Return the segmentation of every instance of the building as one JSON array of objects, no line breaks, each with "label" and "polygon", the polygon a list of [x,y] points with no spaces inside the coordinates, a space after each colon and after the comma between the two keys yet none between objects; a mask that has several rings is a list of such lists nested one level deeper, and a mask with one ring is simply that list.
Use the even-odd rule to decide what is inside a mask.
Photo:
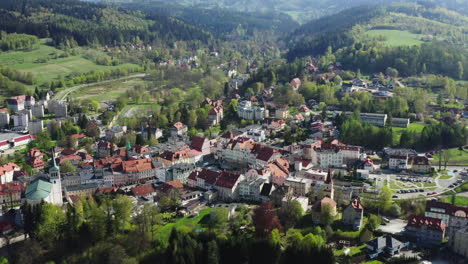
[{"label": "building", "polygon": [[445,230],[447,226],[441,219],[423,216],[410,216],[408,223],[406,227],[406,234],[416,239],[416,242],[421,245],[427,247],[432,247],[437,246],[441,244],[445,235]]},{"label": "building", "polygon": [[196,136],[192,138],[192,139],[190,147],[191,149],[201,153],[201,155],[207,155],[211,153],[211,145],[210,141],[206,138]]},{"label": "building", "polygon": [[387,257],[391,257],[399,253],[401,250],[409,245],[409,242],[404,243],[396,239],[389,235],[384,235],[368,242],[367,246],[369,258],[373,259],[382,255]]},{"label": "building", "polygon": [[111,143],[107,141],[100,141],[97,145],[97,153],[96,153],[98,158],[106,158],[111,156],[111,152],[113,148],[116,149],[116,147]]},{"label": "building", "polygon": [[237,188],[239,183],[244,180],[244,176],[240,174],[223,171],[219,171],[219,172],[206,169],[203,169],[192,172],[187,181],[188,185],[191,187],[203,189],[208,190],[212,189],[217,191],[218,197],[223,200],[234,200],[238,198],[238,193]]},{"label": "building", "polygon": [[389,158],[389,169],[398,170],[404,170],[408,168],[408,162],[409,158],[408,155],[391,155]]},{"label": "building", "polygon": [[414,172],[419,173],[431,173],[433,170],[432,165],[426,156],[413,156],[409,158],[409,169]]},{"label": "building", "polygon": [[21,197],[22,189],[20,184],[18,183],[9,183],[5,184],[0,184],[0,204],[5,205],[7,204],[10,205],[16,204],[21,202]]},{"label": "building", "polygon": [[97,190],[99,186],[98,183],[84,183],[86,184],[82,184],[74,186],[69,186],[65,188],[65,190],[68,196],[90,196],[94,194]]},{"label": "building", "polygon": [[67,111],[68,107],[66,102],[64,101],[51,101],[49,102],[48,103],[48,109],[49,113],[53,113],[57,118],[67,117]]},{"label": "building", "polygon": [[216,106],[210,109],[208,116],[208,121],[211,127],[212,126],[219,124],[224,117],[223,107],[221,104],[220,106]]},{"label": "building", "polygon": [[[360,113],[360,118],[362,122],[367,124],[376,126],[380,127],[384,127],[386,125],[387,119],[388,118],[387,114],[383,114],[365,113]],[[350,112],[346,112],[345,114],[348,116],[350,116],[354,113]]]},{"label": "building", "polygon": [[9,125],[10,123],[10,116],[8,108],[1,108],[0,111],[0,129],[2,129]]},{"label": "building", "polygon": [[258,128],[256,129],[249,129],[245,135],[246,138],[249,138],[255,141],[256,142],[263,142],[266,138],[265,131],[262,129]]},{"label": "building", "polygon": [[163,130],[159,128],[152,128],[148,126],[149,127],[142,127],[141,134],[141,135],[144,140],[148,140],[152,137],[156,139],[162,138],[163,136]]},{"label": "building", "polygon": [[43,120],[31,120],[33,121],[29,121],[28,126],[29,133],[32,135],[36,135],[42,132],[44,128],[43,124]]},{"label": "building", "polygon": [[187,184],[187,180],[191,173],[197,169],[197,168],[194,164],[186,163],[181,163],[179,164],[175,164],[168,169],[167,168],[165,181],[167,181],[180,180],[183,184]]},{"label": "building", "polygon": [[276,109],[275,114],[275,118],[278,119],[283,120],[288,118],[289,116],[289,109],[287,108],[279,108],[281,109]]},{"label": "building", "polygon": [[131,189],[132,193],[135,197],[140,197],[151,198],[156,195],[156,192],[152,184],[145,184],[133,188]]},{"label": "building", "polygon": [[31,107],[32,115],[35,117],[39,118],[43,118],[45,116],[44,107],[43,105],[37,104]]},{"label": "building", "polygon": [[466,227],[459,229],[454,232],[454,235],[452,239],[451,237],[452,243],[452,247],[451,247],[454,252],[468,259],[468,227],[464,226]]},{"label": "building", "polygon": [[314,180],[303,178],[289,177],[285,180],[287,181],[284,183],[293,189],[293,194],[297,196],[305,196],[310,192],[313,181]]},{"label": "building", "polygon": [[53,166],[49,170],[49,174],[47,178],[42,177],[38,177],[29,184],[26,190],[25,195],[26,199],[28,203],[35,204],[39,203],[43,201],[54,204],[59,205],[63,205],[62,185],[61,183],[60,168],[56,165],[55,158],[52,158],[53,162]]},{"label": "building", "polygon": [[397,127],[408,128],[410,123],[410,120],[407,118],[393,118],[392,121],[392,126]]},{"label": "building", "polygon": [[324,197],[324,198],[318,201],[313,205],[311,215],[312,215],[312,219],[315,224],[320,224],[321,222],[321,217],[323,211],[324,213],[324,210],[329,210],[330,215],[334,217],[335,215],[336,217],[337,211],[336,202],[332,199],[328,197]]},{"label": "building", "polygon": [[119,138],[123,136],[127,133],[127,126],[123,125],[119,125],[117,126],[113,126],[110,130],[106,132],[106,138],[109,140],[113,138]]},{"label": "building", "polygon": [[301,80],[299,78],[295,78],[291,80],[290,85],[293,87],[294,91],[297,91],[300,87],[302,84]]},{"label": "building", "polygon": [[262,107],[257,106],[253,106],[251,101],[240,101],[238,105],[238,115],[241,119],[250,120],[263,120],[268,117],[268,110]]},{"label": "building", "polygon": [[338,168],[343,166],[344,165],[343,152],[333,149],[324,149],[326,150],[321,150],[317,152],[320,165],[320,168]]},{"label": "building", "polygon": [[363,216],[364,210],[359,200],[355,199],[350,202],[350,203],[344,210],[342,216],[342,221],[344,225],[351,226],[354,230],[358,230],[362,227],[364,215]]},{"label": "building", "polygon": [[27,114],[21,113],[19,113],[15,115],[12,115],[13,122],[13,126],[16,127],[21,127],[26,128],[28,127],[29,117]]},{"label": "building", "polygon": [[181,122],[177,122],[171,127],[170,132],[170,133],[172,137],[179,136],[185,136],[187,133],[188,129],[186,125],[185,125]]},{"label": "building", "polygon": [[13,178],[14,172],[19,171],[20,171],[20,167],[16,164],[12,162],[10,162],[2,166],[0,166],[0,184],[4,184],[9,183],[13,181]]},{"label": "building", "polygon": [[7,102],[8,106],[11,110],[16,112],[25,109],[26,107],[30,107],[34,105],[35,103],[35,98],[31,96],[23,95],[19,95],[21,96],[10,97],[12,98],[7,99]]},{"label": "building", "polygon": [[261,197],[260,197],[263,186],[265,184],[266,180],[261,178],[249,178],[245,180],[240,182],[239,182],[238,186],[239,198],[240,199],[252,201],[261,201]]}]

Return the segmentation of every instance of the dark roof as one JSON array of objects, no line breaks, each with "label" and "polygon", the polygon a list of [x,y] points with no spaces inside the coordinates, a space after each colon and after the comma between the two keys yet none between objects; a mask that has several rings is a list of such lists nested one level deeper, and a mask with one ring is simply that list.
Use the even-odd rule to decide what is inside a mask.
[{"label": "dark roof", "polygon": [[202,137],[200,137],[196,136],[192,138],[191,148],[196,150],[201,151],[203,150],[203,146],[204,144],[206,139]]},{"label": "dark roof", "polygon": [[371,246],[375,249],[380,249],[388,247],[389,248],[396,248],[400,247],[403,243],[397,240],[391,236],[389,235],[384,235],[368,242],[367,244]]}]

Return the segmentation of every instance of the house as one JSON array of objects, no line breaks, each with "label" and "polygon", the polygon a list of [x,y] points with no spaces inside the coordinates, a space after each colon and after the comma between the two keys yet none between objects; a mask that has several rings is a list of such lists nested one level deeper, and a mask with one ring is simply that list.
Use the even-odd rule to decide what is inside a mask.
[{"label": "house", "polygon": [[441,219],[423,216],[410,216],[406,228],[406,234],[416,239],[416,242],[421,245],[427,247],[432,247],[440,245],[443,241],[445,234],[446,225]]},{"label": "house", "polygon": [[26,153],[26,163],[36,170],[40,170],[44,168],[44,164],[43,155],[41,151],[36,148],[33,148]]},{"label": "house", "polygon": [[83,184],[74,186],[69,186],[64,188],[68,196],[78,196],[76,197],[85,196],[89,196],[94,194],[98,188],[99,187],[97,183],[85,183],[87,184]]},{"label": "house", "polygon": [[151,198],[156,194],[155,190],[152,185],[153,184],[145,184],[132,188],[131,190],[132,194],[136,197],[140,197]]},{"label": "house", "polygon": [[197,168],[194,164],[188,163],[178,163],[180,164],[175,164],[169,168],[167,169],[166,174],[165,181],[167,181],[180,180],[183,184],[187,184],[187,180],[191,173],[197,169]]},{"label": "house", "polygon": [[306,196],[310,191],[313,181],[314,180],[304,178],[288,177],[286,180],[285,184],[289,186],[293,189],[293,194],[299,196]]},{"label": "house", "polygon": [[20,171],[20,167],[16,164],[12,162],[10,162],[2,166],[0,166],[0,184],[4,184],[9,183],[13,181],[13,176],[15,171]]},{"label": "house", "polygon": [[212,107],[209,112],[208,115],[208,121],[211,126],[213,126],[219,124],[224,117],[223,107],[221,104],[220,106]]},{"label": "house", "polygon": [[408,128],[410,123],[410,120],[407,118],[393,118],[392,121],[392,126],[397,127]]},{"label": "house", "polygon": [[408,162],[409,158],[408,155],[391,155],[389,158],[389,169],[398,170],[404,170],[408,168]]},{"label": "house", "polygon": [[237,109],[238,116],[242,119],[249,120],[263,120],[268,117],[269,113],[270,112],[266,109],[262,107],[257,106],[253,106],[251,101],[245,101],[247,100],[239,102]]},{"label": "house", "polygon": [[328,209],[331,216],[336,216],[337,212],[336,202],[332,199],[328,197],[324,197],[323,199],[319,200],[313,205],[311,214],[313,222],[316,224],[320,224],[321,222],[321,215],[323,211]]},{"label": "house", "polygon": [[389,235],[384,235],[368,242],[367,246],[369,258],[373,259],[382,255],[389,257],[393,256],[399,253],[401,250],[409,245],[409,241],[404,243],[396,239]]},{"label": "house", "polygon": [[206,138],[196,136],[192,138],[191,146],[191,149],[201,153],[201,155],[206,155],[210,154],[211,151],[210,150],[211,145],[209,140]]},{"label": "house", "polygon": [[429,173],[433,171],[432,165],[429,160],[426,156],[414,156],[409,158],[409,166],[411,171],[418,173]]},{"label": "house", "polygon": [[265,140],[266,138],[265,131],[262,129],[256,128],[258,129],[249,129],[246,134],[245,137],[253,140],[256,142],[261,142]]},{"label": "house", "polygon": [[11,205],[22,202],[21,201],[21,197],[22,189],[20,184],[11,182],[4,184],[0,184],[0,204],[4,205],[8,204]]},{"label": "house", "polygon": [[270,197],[271,202],[276,206],[281,206],[284,198],[289,199],[293,197],[294,190],[290,186],[284,185],[274,185],[275,189],[271,192]]},{"label": "house", "polygon": [[186,125],[185,125],[181,122],[177,122],[171,127],[170,132],[170,133],[172,137],[179,136],[185,136],[187,133],[188,129]]},{"label": "house", "polygon": [[101,140],[97,145],[97,152],[96,154],[98,158],[106,158],[111,156],[111,151],[112,153],[113,149],[116,149],[116,146],[113,144],[107,141],[103,141]]},{"label": "house", "polygon": [[361,203],[359,199],[355,199],[350,202],[350,203],[343,211],[342,217],[342,221],[344,225],[351,226],[354,230],[358,230],[362,227],[364,215],[363,216],[364,210]]},{"label": "house", "polygon": [[226,171],[214,171],[207,169],[203,169],[192,172],[187,181],[188,185],[191,187],[196,187],[201,189],[208,190],[213,189],[217,191],[217,195],[220,199],[225,200],[234,200],[238,198],[238,193],[237,189],[239,182],[243,181],[245,177],[243,175],[235,173],[231,173]]},{"label": "house", "polygon": [[34,105],[35,103],[35,98],[31,96],[24,95],[20,95],[18,96],[12,97],[8,99],[7,100],[8,107],[13,111],[18,112],[16,111],[20,111],[26,108],[26,107],[30,107]]},{"label": "house", "polygon": [[141,135],[144,140],[150,140],[153,136],[153,138],[158,139],[163,137],[163,130],[159,128],[152,128],[148,126],[146,127],[142,127],[141,131]]},{"label": "house", "polygon": [[165,182],[164,183],[156,188],[156,192],[159,194],[168,194],[172,192],[176,192],[177,193],[183,190],[183,185],[181,181],[179,180],[175,180],[171,181]]},{"label": "house", "polygon": [[262,178],[247,178],[246,180],[239,182],[238,187],[238,196],[240,199],[252,201],[261,201],[261,197],[260,197],[263,186],[265,184],[266,180]]},{"label": "house", "polygon": [[176,164],[185,163],[195,163],[195,160],[189,148],[185,147],[175,151],[166,151],[160,155],[157,159],[163,163],[166,167],[169,167]]},{"label": "house", "polygon": [[123,125],[117,125],[119,126],[114,126],[109,130],[106,133],[106,137],[109,141],[110,140],[114,138],[119,138],[123,136],[127,133],[127,126]]},{"label": "house", "polygon": [[287,108],[278,108],[280,109],[276,109],[275,114],[275,118],[278,119],[283,120],[288,118],[289,116],[289,109]]},{"label": "house", "polygon": [[302,84],[301,80],[299,78],[295,78],[291,80],[290,84],[296,92],[299,89]]}]

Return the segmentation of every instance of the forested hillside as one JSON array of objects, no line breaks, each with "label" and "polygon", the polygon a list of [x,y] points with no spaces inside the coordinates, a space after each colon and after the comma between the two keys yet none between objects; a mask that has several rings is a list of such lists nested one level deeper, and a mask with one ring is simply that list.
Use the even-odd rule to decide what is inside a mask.
[{"label": "forested hillside", "polygon": [[[291,0],[287,1],[279,0],[160,0],[169,3],[176,3],[192,7],[207,9],[217,9],[221,8],[244,12],[252,12],[256,14],[259,12],[282,12],[288,14],[301,23],[336,13],[342,10],[357,6],[375,4],[388,4],[406,2],[419,2],[419,0]],[[466,14],[468,10],[465,0],[447,0],[441,1],[431,0],[427,0],[423,2],[433,3]],[[152,1],[154,0],[94,0],[104,2],[128,2],[139,3]]]},{"label": "forested hillside", "polygon": [[0,29],[10,33],[14,32],[35,35],[41,38],[51,37],[56,45],[63,44],[67,46],[80,45],[112,45],[124,43],[155,42],[167,44],[179,40],[195,40],[205,42],[212,38],[211,34],[204,30],[177,19],[158,14],[146,14],[141,12],[99,4],[70,0],[1,0],[0,5]]},{"label": "forested hillside", "polygon": [[161,0],[148,0],[146,1],[121,2],[119,1],[113,2],[121,6],[148,12],[163,14],[179,18],[190,23],[198,26],[211,32],[220,37],[239,36],[241,37],[254,35],[254,33],[268,31],[275,35],[278,34],[288,33],[300,25],[289,16],[285,14],[275,12],[267,13],[262,13],[240,12],[234,10],[224,9],[207,9],[187,7],[182,5],[162,2]]}]

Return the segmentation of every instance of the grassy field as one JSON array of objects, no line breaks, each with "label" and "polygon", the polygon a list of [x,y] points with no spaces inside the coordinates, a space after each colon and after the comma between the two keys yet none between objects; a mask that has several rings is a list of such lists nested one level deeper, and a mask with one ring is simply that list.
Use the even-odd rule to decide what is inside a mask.
[{"label": "grassy field", "polygon": [[423,43],[424,42],[420,40],[421,35],[415,34],[407,31],[395,30],[381,30],[373,29],[366,32],[367,35],[373,37],[377,37],[382,36],[386,38],[385,43],[389,46],[409,46],[418,45]]},{"label": "grassy field", "polygon": [[167,244],[172,229],[174,228],[178,228],[184,226],[190,226],[194,228],[201,229],[202,229],[202,222],[205,222],[211,211],[211,208],[207,208],[200,211],[198,216],[194,217],[186,217],[178,219],[176,222],[156,227],[156,233],[155,231],[156,239],[165,244],[166,242]]},{"label": "grassy field", "polygon": [[[354,247],[350,248],[350,253],[349,251],[348,256],[352,257],[353,256],[360,253],[361,252],[367,247],[367,244],[365,244],[358,247]],[[334,255],[337,256],[342,256],[346,248],[342,248],[344,249],[334,251]]]},{"label": "grassy field", "polygon": [[141,79],[137,79],[125,81],[117,81],[104,84],[98,84],[81,89],[73,93],[73,97],[79,99],[90,99],[102,102],[103,101],[111,101],[117,99],[120,95],[124,94],[127,90],[132,89],[138,85],[144,85],[146,82]]},{"label": "grassy field", "polygon": [[64,55],[64,51],[60,50],[48,45],[46,39],[42,39],[38,45],[34,49],[25,51],[0,52],[0,66],[7,67],[25,72],[31,72],[38,84],[53,80],[59,80],[71,73],[83,73],[108,69],[121,68],[132,68],[138,66],[133,64],[123,64],[116,66],[110,66],[98,65],[93,61],[87,59],[80,55],[70,56],[61,58],[60,55]]},{"label": "grassy field", "polygon": [[407,128],[396,127],[392,127],[393,135],[393,143],[395,144],[399,144],[401,136],[401,134],[405,131],[411,131],[419,133],[421,133],[425,126],[424,124],[416,123],[410,123],[409,127]]},{"label": "grassy field", "polygon": [[456,196],[455,199],[455,205],[460,206],[468,206],[468,197],[460,196]]},{"label": "grassy field", "polygon": [[[460,150],[457,148],[451,148],[453,149],[446,150],[449,154],[450,159],[447,165],[468,165],[468,151],[466,150]],[[440,157],[439,153],[434,156],[433,164],[438,164]]]}]

